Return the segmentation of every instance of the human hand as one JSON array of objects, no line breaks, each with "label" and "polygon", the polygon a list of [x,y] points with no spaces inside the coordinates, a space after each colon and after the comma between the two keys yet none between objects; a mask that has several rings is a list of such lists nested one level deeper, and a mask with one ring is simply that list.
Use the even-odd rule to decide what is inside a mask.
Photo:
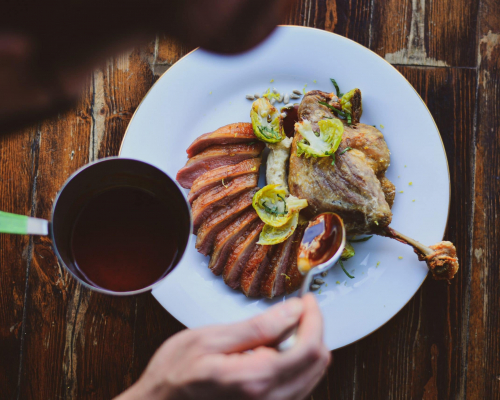
[{"label": "human hand", "polygon": [[[246,321],[230,325],[220,325],[180,332],[165,342],[155,354],[140,379],[130,388],[115,400],[149,399],[153,400],[216,399],[260,400],[303,399],[314,387],[322,376],[330,360],[330,353],[323,343],[323,329],[322,316],[314,296],[309,294],[302,299],[294,298],[272,308],[265,313]],[[297,342],[290,350],[280,352],[273,347],[298,323]]]}]

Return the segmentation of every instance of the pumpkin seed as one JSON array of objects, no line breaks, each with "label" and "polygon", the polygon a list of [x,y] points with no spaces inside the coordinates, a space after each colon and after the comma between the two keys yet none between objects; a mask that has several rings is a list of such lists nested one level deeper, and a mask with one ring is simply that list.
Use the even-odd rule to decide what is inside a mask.
[{"label": "pumpkin seed", "polygon": [[285,94],[284,97],[284,103],[287,104],[288,104],[290,100],[290,96],[289,94]]},{"label": "pumpkin seed", "polygon": [[313,283],[310,287],[310,289],[314,291],[319,289],[320,287],[320,285],[314,284]]},{"label": "pumpkin seed", "polygon": [[257,99],[261,97],[260,94],[256,93],[254,95],[255,100],[256,99]]},{"label": "pumpkin seed", "polygon": [[300,90],[296,89],[292,91],[294,92],[293,93],[300,96],[301,94],[302,96],[302,92]]},{"label": "pumpkin seed", "polygon": [[246,95],[246,99],[250,100],[254,100],[255,99],[254,95],[248,94]]},{"label": "pumpkin seed", "polygon": [[314,279],[314,284],[320,285],[324,284],[324,280],[319,278]]},{"label": "pumpkin seed", "polygon": [[290,97],[290,99],[299,99],[300,97],[299,95],[295,94],[291,94]]}]

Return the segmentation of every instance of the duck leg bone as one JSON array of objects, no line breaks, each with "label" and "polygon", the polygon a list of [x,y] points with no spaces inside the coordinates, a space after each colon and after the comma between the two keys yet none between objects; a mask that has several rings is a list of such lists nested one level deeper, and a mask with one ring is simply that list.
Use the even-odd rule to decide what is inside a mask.
[{"label": "duck leg bone", "polygon": [[434,245],[428,247],[400,233],[389,227],[386,227],[381,235],[392,238],[402,243],[410,245],[418,256],[420,261],[425,261],[434,279],[439,280],[451,280],[457,272],[459,267],[455,246],[450,241],[441,241]]}]

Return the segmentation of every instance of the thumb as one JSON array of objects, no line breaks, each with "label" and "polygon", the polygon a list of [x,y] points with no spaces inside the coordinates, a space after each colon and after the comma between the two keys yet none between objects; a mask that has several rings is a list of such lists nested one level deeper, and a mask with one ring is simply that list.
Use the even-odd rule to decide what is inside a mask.
[{"label": "thumb", "polygon": [[206,328],[205,337],[210,352],[219,353],[229,353],[240,352],[262,346],[267,346],[276,344],[279,339],[283,337],[285,333],[298,324],[303,312],[304,308],[302,300],[298,298],[292,298],[281,304],[274,306],[264,313],[245,321],[229,325],[218,326]]}]

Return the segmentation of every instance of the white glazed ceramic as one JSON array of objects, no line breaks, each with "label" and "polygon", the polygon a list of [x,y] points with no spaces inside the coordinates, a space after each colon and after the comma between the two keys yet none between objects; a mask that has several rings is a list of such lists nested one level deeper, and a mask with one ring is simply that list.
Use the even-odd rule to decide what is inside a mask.
[{"label": "white glazed ceramic", "polygon": [[[358,86],[363,94],[363,123],[376,125],[383,133],[392,153],[388,176],[397,188],[392,227],[401,232],[428,245],[441,241],[446,227],[449,205],[449,176],[446,157],[439,133],[427,108],[413,88],[399,72],[375,53],[346,38],[320,30],[298,27],[283,26],[278,28],[264,44],[249,53],[235,56],[223,56],[197,50],[180,60],[161,77],[144,99],[130,123],[121,150],[121,156],[147,161],[173,176],[187,162],[186,149],[197,136],[233,122],[249,122],[250,101],[245,99],[246,94],[261,93],[271,86],[288,93],[295,89],[335,91],[328,78],[335,78],[344,92]],[[320,292],[316,293],[325,321],[325,339],[329,349],[336,349],[349,344],[371,333],[389,320],[410,300],[427,276],[427,266],[418,260],[411,248],[388,238],[374,237],[367,242],[354,244],[356,255],[344,264],[356,279],[349,279],[338,266],[331,270]],[[283,301],[284,296],[274,300],[248,299],[241,293],[229,288],[207,268],[208,258],[196,253],[193,239],[180,266],[153,291],[153,295],[172,315],[188,327],[194,328],[208,324],[234,322],[258,314],[277,302]]]}]

